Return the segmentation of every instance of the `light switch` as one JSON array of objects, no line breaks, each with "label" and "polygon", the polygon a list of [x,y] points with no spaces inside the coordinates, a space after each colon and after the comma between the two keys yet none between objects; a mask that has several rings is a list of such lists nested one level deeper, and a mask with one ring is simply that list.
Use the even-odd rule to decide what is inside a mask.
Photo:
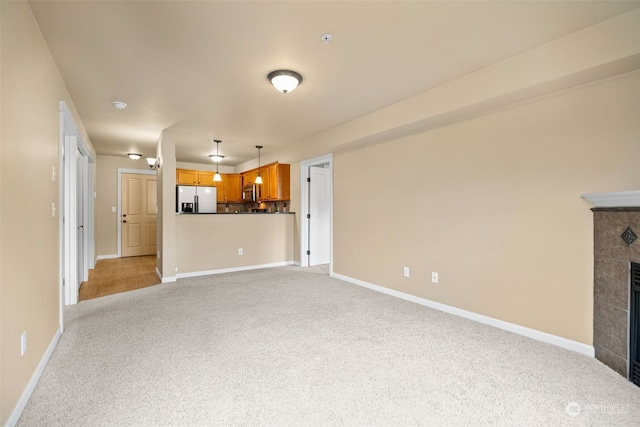
[{"label": "light switch", "polygon": [[113,210],[110,210],[114,213],[118,212],[117,211],[117,209],[115,206],[111,208]]}]

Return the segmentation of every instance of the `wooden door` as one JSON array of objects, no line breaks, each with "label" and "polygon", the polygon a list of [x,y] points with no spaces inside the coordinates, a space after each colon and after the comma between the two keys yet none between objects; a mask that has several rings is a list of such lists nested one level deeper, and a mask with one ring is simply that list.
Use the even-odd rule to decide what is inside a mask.
[{"label": "wooden door", "polygon": [[121,253],[122,257],[149,255],[156,254],[156,175],[122,174],[121,179],[122,211],[121,226]]}]

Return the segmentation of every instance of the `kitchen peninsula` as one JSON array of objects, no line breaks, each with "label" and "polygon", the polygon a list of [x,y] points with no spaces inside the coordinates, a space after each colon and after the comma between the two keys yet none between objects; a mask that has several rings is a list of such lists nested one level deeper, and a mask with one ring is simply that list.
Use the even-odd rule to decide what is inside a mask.
[{"label": "kitchen peninsula", "polygon": [[295,214],[255,213],[251,214],[176,214],[176,277],[187,277],[241,270],[294,264],[294,246]]},{"label": "kitchen peninsula", "polygon": [[[184,213],[177,209],[176,214],[176,274],[177,278],[294,264],[294,239],[296,215],[286,211],[289,200],[289,165],[275,163],[262,167],[260,171],[265,184],[255,185],[256,171],[248,171],[242,174],[233,174],[230,180],[222,176],[222,183],[213,181],[211,172],[176,170],[176,183],[180,185],[209,186],[216,186],[218,191],[217,198],[218,205],[217,213]],[[252,200],[238,195],[243,193],[237,190],[253,186],[257,187]]]}]

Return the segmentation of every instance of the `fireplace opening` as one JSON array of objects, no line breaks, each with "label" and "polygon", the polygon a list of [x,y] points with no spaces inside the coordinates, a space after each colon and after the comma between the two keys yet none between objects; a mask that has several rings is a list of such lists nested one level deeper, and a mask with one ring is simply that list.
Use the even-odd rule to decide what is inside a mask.
[{"label": "fireplace opening", "polygon": [[629,380],[640,387],[640,342],[639,338],[640,332],[640,263],[631,263],[630,292],[630,329],[629,333],[630,341],[629,353],[630,357],[629,368]]}]

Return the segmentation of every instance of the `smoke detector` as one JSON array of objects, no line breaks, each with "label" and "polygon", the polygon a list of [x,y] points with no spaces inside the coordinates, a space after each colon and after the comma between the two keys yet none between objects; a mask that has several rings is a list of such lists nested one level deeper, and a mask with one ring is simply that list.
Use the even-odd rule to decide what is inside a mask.
[{"label": "smoke detector", "polygon": [[332,35],[328,33],[324,33],[321,37],[321,39],[325,44],[329,44],[329,43],[332,39]]}]

